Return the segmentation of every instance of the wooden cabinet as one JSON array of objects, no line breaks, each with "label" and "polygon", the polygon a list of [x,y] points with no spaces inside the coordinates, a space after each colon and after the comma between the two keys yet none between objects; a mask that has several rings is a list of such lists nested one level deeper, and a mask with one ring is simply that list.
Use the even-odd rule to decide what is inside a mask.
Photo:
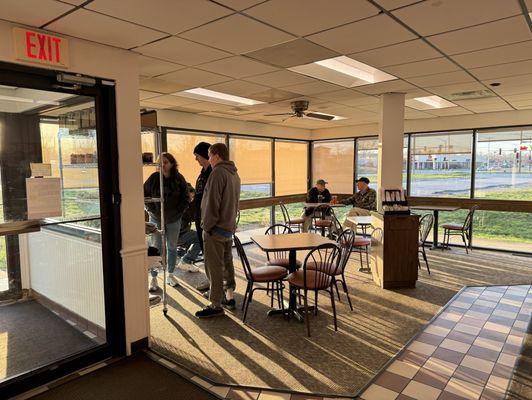
[{"label": "wooden cabinet", "polygon": [[377,234],[373,235],[371,250],[371,268],[374,281],[381,287],[386,289],[399,288],[414,288],[418,277],[418,254],[419,216],[415,215],[384,215],[377,213],[372,213],[372,225],[382,230],[381,235]]}]

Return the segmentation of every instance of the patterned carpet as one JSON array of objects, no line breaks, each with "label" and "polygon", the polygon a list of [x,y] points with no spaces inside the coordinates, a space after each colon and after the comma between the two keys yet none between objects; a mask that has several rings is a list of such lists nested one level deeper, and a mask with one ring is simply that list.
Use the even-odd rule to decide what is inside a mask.
[{"label": "patterned carpet", "polygon": [[[169,318],[163,317],[161,305],[151,309],[151,328],[153,349],[218,383],[292,390],[304,392],[339,395],[353,395],[377,373],[379,369],[444,306],[463,285],[488,285],[527,284],[532,281],[532,259],[499,253],[477,251],[467,256],[462,248],[449,251],[428,251],[431,275],[422,269],[416,288],[391,291],[380,289],[373,284],[368,275],[358,272],[358,263],[354,260],[348,266],[346,275],[355,311],[349,311],[345,296],[341,294],[341,303],[337,303],[339,331],[334,331],[329,297],[320,295],[318,316],[311,318],[312,338],[307,338],[304,324],[275,317],[266,317],[266,312],[269,308],[269,297],[259,291],[250,307],[246,326],[242,324],[240,307],[226,318],[199,321],[193,313],[208,303],[187,282],[194,285],[204,279],[200,274],[180,273],[184,283],[180,289],[169,288]],[[238,275],[236,301],[241,306],[245,286],[240,261],[235,258]],[[259,265],[264,262],[264,254],[251,244],[245,248],[252,265]]]}]

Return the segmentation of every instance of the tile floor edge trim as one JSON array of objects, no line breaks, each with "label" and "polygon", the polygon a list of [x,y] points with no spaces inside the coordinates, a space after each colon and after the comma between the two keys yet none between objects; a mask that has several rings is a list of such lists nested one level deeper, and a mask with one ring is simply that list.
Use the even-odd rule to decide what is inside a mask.
[{"label": "tile floor edge trim", "polygon": [[359,399],[361,394],[373,384],[384,371],[400,356],[401,356],[411,343],[415,341],[432,322],[444,312],[447,308],[462,292],[468,288],[473,287],[483,287],[487,285],[471,285],[469,286],[463,286],[446,304],[441,307],[438,311],[427,323],[423,325],[417,333],[405,343],[403,347],[387,362],[378,370],[375,374],[362,388],[358,390],[354,397],[355,399]]},{"label": "tile floor edge trim", "polygon": [[[220,383],[202,375],[179,363],[174,360],[172,360],[153,349],[143,350],[152,360],[163,366],[187,380],[212,394],[217,397],[225,400],[227,397],[221,397],[207,388],[200,385],[189,377],[185,376],[177,369],[172,368],[168,365],[165,363],[174,364],[177,368],[182,369],[199,378],[209,383],[213,387],[224,388],[228,388],[236,390],[281,393],[313,397],[347,399],[345,398],[355,399],[357,395],[343,395],[327,393],[307,392],[301,392],[287,389],[267,387],[249,386],[244,385]],[[166,363],[159,362],[162,358]]]}]

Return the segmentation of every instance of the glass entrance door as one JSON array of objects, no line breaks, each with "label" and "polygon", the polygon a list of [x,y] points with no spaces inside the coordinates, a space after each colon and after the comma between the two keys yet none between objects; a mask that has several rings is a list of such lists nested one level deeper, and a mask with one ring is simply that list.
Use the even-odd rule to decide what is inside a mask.
[{"label": "glass entrance door", "polygon": [[[41,80],[12,72],[9,83],[0,81],[0,184],[0,392],[4,386],[19,392],[26,376],[53,376],[79,365],[81,360],[92,360],[121,352],[123,328],[120,324],[121,293],[112,289],[120,286],[120,263],[116,264],[120,235],[116,235],[117,204],[112,204],[113,178],[108,176],[112,146],[104,142],[117,133],[107,130],[114,124],[104,125],[100,118],[108,121],[114,117],[106,111],[106,96],[111,90],[96,86],[88,88],[58,86],[49,75]],[[30,82],[35,82],[37,87],[28,87]]]}]

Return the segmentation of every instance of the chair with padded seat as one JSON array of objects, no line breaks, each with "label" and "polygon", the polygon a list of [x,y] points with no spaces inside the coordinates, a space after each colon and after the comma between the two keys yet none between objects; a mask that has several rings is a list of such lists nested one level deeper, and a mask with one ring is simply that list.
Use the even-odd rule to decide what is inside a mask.
[{"label": "chair with padded seat", "polygon": [[[314,292],[315,306],[315,313],[317,313],[318,291],[325,291],[329,293],[331,300],[335,332],[337,329],[337,323],[334,290],[334,284],[336,272],[340,265],[340,249],[335,243],[327,243],[316,247],[310,251],[306,257],[302,268],[288,275],[287,280],[291,287],[303,292],[305,319],[308,335],[310,338],[310,327],[308,301],[308,291]],[[320,268],[311,269],[308,265],[320,265]],[[321,271],[326,270],[332,272],[329,274]]]},{"label": "chair with padded seat", "polygon": [[[425,247],[426,242],[429,234],[433,226],[434,218],[432,214],[426,214],[420,219],[419,224],[419,253],[421,253],[426,264],[427,270],[430,275],[430,270],[426,254]],[[421,270],[421,264],[418,256],[418,266]]]},{"label": "chair with padded seat", "polygon": [[285,225],[292,229],[295,228],[297,232],[300,232],[303,224],[305,220],[303,219],[305,218],[294,218],[290,217],[289,213],[284,203],[279,201],[279,205],[281,209]]},{"label": "chair with padded seat", "polygon": [[[267,265],[279,265],[289,269],[289,251],[266,251],[267,261]],[[280,224],[276,224],[271,226],[265,231],[265,235],[282,234],[290,234],[294,233],[290,227],[286,225]],[[296,260],[297,268],[300,268],[302,264],[299,260]]]},{"label": "chair with padded seat", "polygon": [[336,231],[337,228],[336,223],[337,219],[332,208],[326,204],[319,204],[314,210],[312,216],[312,226],[316,232],[320,231],[322,236],[331,236],[332,233]]},{"label": "chair with padded seat", "polygon": [[472,236],[472,227],[474,212],[480,207],[477,205],[473,205],[470,209],[467,215],[463,224],[455,223],[448,223],[441,225],[444,230],[444,235],[443,244],[445,248],[449,248],[450,236],[461,236],[463,242],[467,253],[471,250],[472,252]]},{"label": "chair with padded seat", "polygon": [[[288,274],[287,269],[281,266],[269,265],[257,267],[252,269],[241,242],[235,234],[234,239],[234,243],[243,267],[247,281],[247,285],[242,306],[242,310],[244,311],[243,322],[245,322],[249,305],[252,302],[253,294],[256,290],[272,291],[272,308],[273,306],[273,293],[276,293],[279,308],[284,309],[283,294],[282,292],[284,288],[283,281]],[[255,283],[271,284],[273,288],[269,289],[266,287],[254,287]]]}]

